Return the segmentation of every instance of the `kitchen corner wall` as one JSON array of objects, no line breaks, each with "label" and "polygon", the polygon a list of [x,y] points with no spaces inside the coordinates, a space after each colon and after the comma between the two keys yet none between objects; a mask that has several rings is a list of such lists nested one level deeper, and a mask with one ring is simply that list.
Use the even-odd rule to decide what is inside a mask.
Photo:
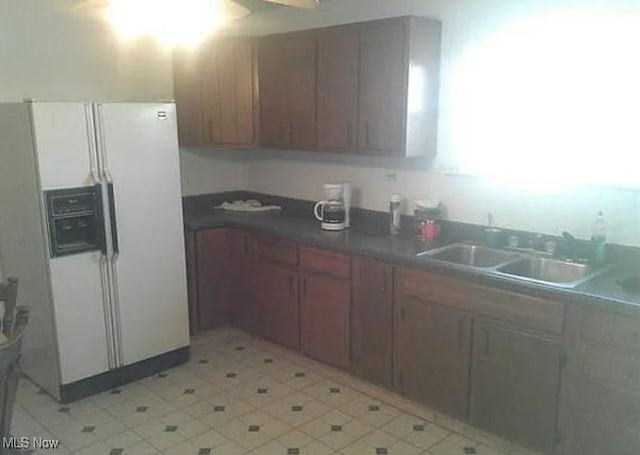
[{"label": "kitchen corner wall", "polygon": [[213,151],[205,149],[192,149],[180,148],[180,158],[182,177],[182,191],[184,196],[239,190],[247,189],[247,182],[246,175],[247,171],[244,154],[236,151]]}]

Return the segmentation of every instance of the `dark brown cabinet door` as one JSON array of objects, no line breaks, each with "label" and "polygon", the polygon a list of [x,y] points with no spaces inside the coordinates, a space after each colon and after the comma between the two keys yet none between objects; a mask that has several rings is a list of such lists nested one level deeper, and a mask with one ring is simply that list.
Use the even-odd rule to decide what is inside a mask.
[{"label": "dark brown cabinet door", "polygon": [[311,357],[333,366],[341,368],[349,368],[349,319],[350,285],[348,281],[327,277],[303,274],[301,278],[301,327],[302,349],[303,353]]},{"label": "dark brown cabinet door", "polygon": [[197,306],[198,328],[202,330],[229,324],[229,287],[227,257],[227,237],[228,231],[224,229],[211,229],[196,233],[197,263]]},{"label": "dark brown cabinet door", "polygon": [[441,305],[409,297],[403,297],[396,303],[395,314],[396,327],[395,364],[396,387],[407,397],[418,401],[459,419],[466,420],[468,407],[470,352],[471,347],[471,318],[469,314]]},{"label": "dark brown cabinet door", "polygon": [[527,447],[546,453],[551,453],[555,436],[560,366],[560,343],[554,339],[526,333],[514,328],[505,327],[481,320],[476,320],[473,329],[473,354],[470,411],[470,418],[473,425],[497,434]]},{"label": "dark brown cabinet door", "polygon": [[319,147],[323,149],[357,149],[358,95],[359,56],[359,29],[355,26],[347,26],[324,29],[318,31],[318,66],[317,70],[318,84],[318,104],[317,111],[318,117]]},{"label": "dark brown cabinet door", "polygon": [[202,80],[201,75],[202,67],[199,53],[192,54],[185,52],[175,52],[173,59],[173,69],[174,95],[177,113],[179,142],[181,146],[194,147],[203,145],[205,140],[205,132],[203,121]]},{"label": "dark brown cabinet door", "polygon": [[227,40],[219,39],[207,44],[201,54],[202,58],[203,121],[206,134],[207,144],[252,145],[255,139],[254,124],[254,81],[253,58],[253,44],[245,40]]},{"label": "dark brown cabinet door", "polygon": [[562,380],[559,419],[560,439],[556,453],[566,455],[628,455],[640,453],[640,353],[640,310],[615,306],[586,305],[581,302],[568,304],[565,332],[566,366],[562,372]]},{"label": "dark brown cabinet door", "polygon": [[284,127],[288,122],[286,87],[287,81],[283,70],[286,64],[286,54],[281,51],[280,41],[275,39],[264,39],[259,46],[259,87],[260,109],[260,140],[262,146],[270,147],[283,147],[287,145],[287,132]]},{"label": "dark brown cabinet door", "polygon": [[230,319],[232,325],[247,331],[251,333],[255,333],[257,320],[252,290],[253,270],[253,252],[252,235],[247,232],[232,229],[228,231],[228,264],[230,295]]},{"label": "dark brown cabinet door", "polygon": [[388,388],[392,387],[393,325],[393,266],[373,259],[355,257],[353,263],[353,296],[351,318],[351,361],[353,373],[367,380]]},{"label": "dark brown cabinet door", "polygon": [[406,30],[407,24],[405,20],[394,19],[365,24],[361,29],[360,46],[359,114],[358,133],[358,148],[368,151],[388,153],[394,151],[404,152],[404,128],[406,120],[407,53]]},{"label": "dark brown cabinet door", "polygon": [[259,52],[260,134],[262,145],[306,149],[315,147],[317,143],[316,104],[316,42],[313,34],[297,34],[293,36],[267,38],[261,43]]},{"label": "dark brown cabinet door", "polygon": [[257,333],[268,339],[291,349],[298,350],[300,346],[300,335],[298,293],[298,276],[295,268],[287,265],[258,258],[256,262],[256,268],[254,292],[257,318]]}]

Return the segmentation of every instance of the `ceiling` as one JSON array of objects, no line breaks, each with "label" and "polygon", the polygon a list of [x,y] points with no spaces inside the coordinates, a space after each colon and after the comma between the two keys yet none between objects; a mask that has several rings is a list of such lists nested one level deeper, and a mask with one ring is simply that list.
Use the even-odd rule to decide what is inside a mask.
[{"label": "ceiling", "polygon": [[233,0],[234,2],[243,6],[247,8],[252,11],[252,13],[260,12],[274,9],[283,7],[280,5],[266,1],[260,0]]}]

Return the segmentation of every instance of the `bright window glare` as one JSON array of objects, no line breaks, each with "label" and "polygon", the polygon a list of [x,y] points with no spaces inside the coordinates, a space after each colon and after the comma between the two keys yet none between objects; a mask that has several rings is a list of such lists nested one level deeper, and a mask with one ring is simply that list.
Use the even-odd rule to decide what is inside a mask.
[{"label": "bright window glare", "polygon": [[549,14],[513,24],[468,51],[453,70],[452,129],[456,131],[454,149],[459,171],[538,185],[542,183],[599,184],[640,188],[640,14],[584,13]]},{"label": "bright window glare", "polygon": [[221,14],[217,0],[109,0],[107,16],[119,35],[124,39],[131,40],[146,36],[150,36],[166,46],[175,46],[192,47],[196,46],[205,38],[213,33],[220,24],[221,20]]}]

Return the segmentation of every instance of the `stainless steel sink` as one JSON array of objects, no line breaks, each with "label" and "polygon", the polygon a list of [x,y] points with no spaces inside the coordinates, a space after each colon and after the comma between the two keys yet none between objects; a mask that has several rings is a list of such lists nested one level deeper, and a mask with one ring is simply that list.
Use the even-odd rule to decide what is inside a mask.
[{"label": "stainless steel sink", "polygon": [[418,254],[418,256],[471,267],[482,268],[496,267],[514,260],[522,256],[513,252],[494,249],[467,243],[457,243],[451,245]]},{"label": "stainless steel sink", "polygon": [[607,271],[611,267],[594,268],[588,264],[572,262],[542,257],[525,257],[520,260],[512,262],[497,268],[497,272],[502,274],[516,277],[524,280],[570,288],[578,285]]}]

